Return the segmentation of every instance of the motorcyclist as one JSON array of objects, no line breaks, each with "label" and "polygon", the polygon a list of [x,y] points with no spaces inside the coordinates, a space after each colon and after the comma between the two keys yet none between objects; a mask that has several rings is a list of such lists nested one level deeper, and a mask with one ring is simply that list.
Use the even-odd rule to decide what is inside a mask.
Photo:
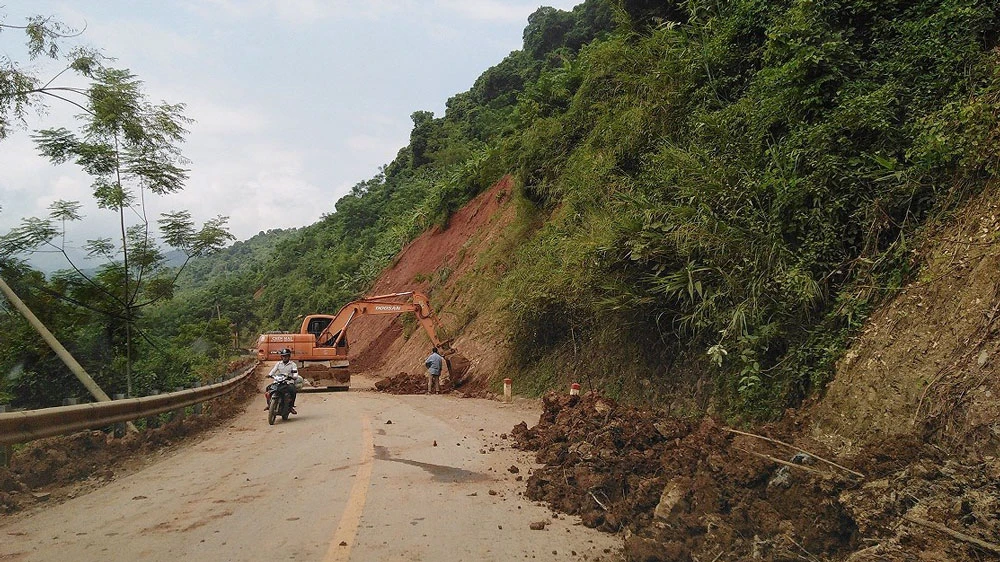
[{"label": "motorcyclist", "polygon": [[291,361],[291,350],[287,348],[283,348],[279,353],[281,360],[275,364],[267,376],[272,378],[277,374],[282,374],[290,378],[294,382],[289,387],[291,395],[291,403],[290,414],[297,414],[295,407],[295,401],[297,393],[297,389],[304,383],[305,379],[298,374],[298,370],[295,362]]}]

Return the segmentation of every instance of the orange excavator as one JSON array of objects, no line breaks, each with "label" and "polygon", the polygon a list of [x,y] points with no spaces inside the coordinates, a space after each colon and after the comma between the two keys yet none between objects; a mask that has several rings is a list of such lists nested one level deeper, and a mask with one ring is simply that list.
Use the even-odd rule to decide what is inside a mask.
[{"label": "orange excavator", "polygon": [[[426,295],[415,292],[403,292],[369,297],[348,303],[335,315],[315,314],[304,317],[299,333],[277,332],[264,333],[258,339],[256,347],[259,360],[276,360],[281,349],[288,348],[292,353],[292,359],[299,364],[299,373],[315,385],[336,389],[348,389],[350,385],[350,368],[348,352],[347,328],[358,318],[369,315],[397,315],[405,313],[413,313],[429,337],[431,342],[445,359],[451,381],[460,381],[466,373],[468,362],[451,348],[450,341],[442,341],[437,334],[439,324]],[[453,366],[452,358],[458,359]]]}]

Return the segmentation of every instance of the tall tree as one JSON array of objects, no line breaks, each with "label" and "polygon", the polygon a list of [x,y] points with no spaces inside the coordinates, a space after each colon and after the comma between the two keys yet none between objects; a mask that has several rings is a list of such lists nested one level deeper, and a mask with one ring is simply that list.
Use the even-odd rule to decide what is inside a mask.
[{"label": "tall tree", "polygon": [[[155,239],[154,226],[146,210],[146,197],[181,191],[187,178],[186,162],[178,147],[187,131],[183,127],[191,121],[183,115],[184,104],[150,103],[142,90],[142,82],[126,70],[105,67],[93,52],[78,50],[70,55],[68,68],[44,84],[36,77],[25,73],[7,58],[0,69],[0,134],[13,118],[23,120],[25,108],[43,103],[39,96],[50,95],[81,108],[79,131],[74,132],[62,127],[39,130],[33,136],[41,153],[56,164],[74,162],[93,178],[93,197],[98,206],[117,214],[117,235],[88,241],[85,247],[90,256],[106,260],[94,275],[86,275],[66,250],[66,223],[82,219],[78,201],[54,201],[47,218],[27,218],[0,239],[0,256],[14,256],[46,247],[60,251],[76,275],[77,283],[70,285],[87,297],[73,302],[105,314],[123,341],[115,342],[123,358],[127,392],[131,394],[135,325],[144,307],[172,295],[173,285],[182,268],[169,269]],[[227,217],[219,216],[196,228],[188,211],[176,211],[162,215],[156,222],[166,244],[185,253],[187,260],[211,252],[233,238],[226,229]],[[64,27],[47,19],[32,18],[24,28],[31,58],[43,53],[58,58],[57,40],[66,36]],[[69,69],[92,79],[87,88],[53,86],[55,79]]]}]

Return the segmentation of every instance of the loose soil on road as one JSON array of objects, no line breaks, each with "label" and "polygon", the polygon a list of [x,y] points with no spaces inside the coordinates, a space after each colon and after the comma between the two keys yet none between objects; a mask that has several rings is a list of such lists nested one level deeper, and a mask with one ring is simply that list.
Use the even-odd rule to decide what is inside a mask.
[{"label": "loose soil on road", "polygon": [[[543,410],[536,425],[520,424],[510,431],[516,447],[533,452],[540,465],[526,480],[526,496],[548,504],[557,512],[579,516],[584,525],[624,536],[627,559],[641,561],[841,560],[855,562],[926,560],[981,560],[1000,559],[990,540],[1000,536],[1000,461],[974,456],[955,458],[937,447],[899,436],[868,447],[848,458],[840,458],[826,444],[802,436],[807,422],[798,412],[789,411],[783,423],[759,428],[759,435],[732,429],[711,418],[696,420],[667,417],[654,410],[629,407],[593,393],[578,396],[550,393],[543,398]],[[425,394],[426,379],[403,373],[374,383],[377,390],[397,394]]]},{"label": "loose soil on road", "polygon": [[[197,559],[267,560],[284,557],[305,560],[468,560],[501,561],[517,559],[620,561],[620,539],[580,525],[579,518],[560,513],[525,497],[523,481],[537,468],[530,455],[514,448],[508,430],[520,420],[538,419],[540,401],[517,399],[511,404],[464,399],[452,393],[440,396],[396,396],[371,392],[374,381],[361,375],[350,392],[305,391],[299,397],[299,415],[269,427],[258,394],[249,395],[239,414],[217,429],[183,441],[185,446],[147,460],[140,470],[116,472],[104,485],[96,484],[61,503],[52,498],[34,508],[0,519],[0,559],[36,560],[75,559],[82,561],[116,559],[171,560],[193,556]],[[64,440],[38,444],[43,451],[65,446]]]},{"label": "loose soil on road", "polygon": [[713,419],[684,420],[623,406],[594,394],[581,397],[551,394],[544,398],[544,411],[536,427],[521,425],[512,432],[520,447],[536,452],[536,461],[545,465],[527,480],[528,497],[550,503],[556,510],[580,516],[584,524],[610,532],[625,532],[627,559],[643,561],[736,560],[846,560],[854,562],[884,560],[1000,560],[1000,488],[1000,463],[996,458],[956,457],[916,440],[899,436],[865,448],[850,458],[836,459],[835,453],[820,443],[802,438],[801,421],[790,411],[784,424],[761,428],[762,435],[733,431]]}]

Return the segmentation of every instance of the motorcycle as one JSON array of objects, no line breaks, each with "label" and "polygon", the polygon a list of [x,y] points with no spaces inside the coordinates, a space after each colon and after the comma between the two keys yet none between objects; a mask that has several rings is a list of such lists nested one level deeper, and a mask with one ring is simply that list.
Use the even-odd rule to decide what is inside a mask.
[{"label": "motorcycle", "polygon": [[295,383],[294,379],[284,374],[277,374],[272,376],[267,375],[275,381],[266,386],[265,393],[268,404],[268,421],[269,425],[273,425],[277,416],[281,416],[282,420],[287,421],[291,412],[292,402],[292,393]]}]

